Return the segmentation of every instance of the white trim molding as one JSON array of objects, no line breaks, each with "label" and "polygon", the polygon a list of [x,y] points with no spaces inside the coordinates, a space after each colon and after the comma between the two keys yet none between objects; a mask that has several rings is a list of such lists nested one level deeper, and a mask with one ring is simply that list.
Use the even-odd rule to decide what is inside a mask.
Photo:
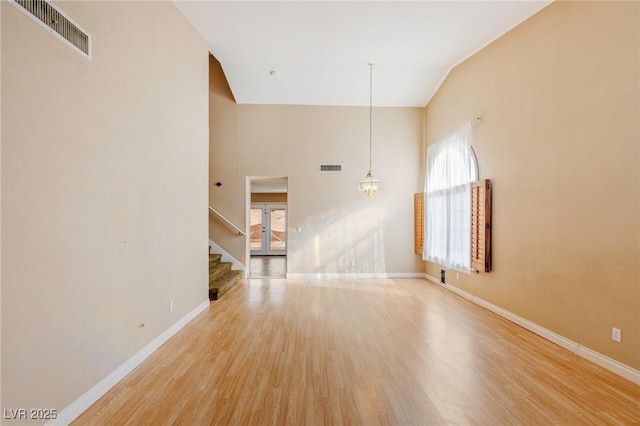
[{"label": "white trim molding", "polygon": [[610,371],[635,383],[640,385],[640,371],[569,339],[515,314],[450,284],[446,283],[442,283],[436,278],[428,274],[424,274],[426,279],[504,318],[580,356]]},{"label": "white trim molding", "polygon": [[243,273],[243,277],[247,278],[246,277],[246,268],[244,264],[243,264],[218,245],[211,240],[209,240],[210,252],[208,253],[213,254],[218,253],[222,255],[222,262],[228,262],[232,263],[233,267],[232,268],[237,270],[241,270]]},{"label": "white trim molding", "polygon": [[76,400],[59,412],[57,419],[48,422],[47,425],[68,425],[137,367],[163,344],[167,341],[199,314],[207,309],[210,305],[210,301],[207,299],[193,309],[121,365]]},{"label": "white trim molding", "polygon": [[302,279],[383,279],[406,278],[425,278],[425,273],[419,273],[411,272],[409,273],[287,273],[285,278]]}]

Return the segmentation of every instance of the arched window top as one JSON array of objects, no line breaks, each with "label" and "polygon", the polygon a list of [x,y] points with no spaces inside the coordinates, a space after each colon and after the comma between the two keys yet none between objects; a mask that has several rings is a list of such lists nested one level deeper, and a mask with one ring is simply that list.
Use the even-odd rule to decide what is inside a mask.
[{"label": "arched window top", "polygon": [[427,154],[427,163],[426,192],[438,191],[452,188],[478,180],[478,168],[476,158],[470,143],[470,126],[463,126],[458,132],[428,147]]}]

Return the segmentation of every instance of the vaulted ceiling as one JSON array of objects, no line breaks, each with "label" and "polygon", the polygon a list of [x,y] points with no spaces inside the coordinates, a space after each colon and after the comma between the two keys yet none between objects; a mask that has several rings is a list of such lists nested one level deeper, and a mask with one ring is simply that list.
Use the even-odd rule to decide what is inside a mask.
[{"label": "vaulted ceiling", "polygon": [[328,105],[369,105],[369,62],[373,62],[373,103],[377,106],[425,106],[452,68],[546,6],[551,1],[373,1],[336,2],[332,1],[247,2],[243,1],[173,1],[207,42],[210,51],[221,64],[237,103],[262,104]]}]

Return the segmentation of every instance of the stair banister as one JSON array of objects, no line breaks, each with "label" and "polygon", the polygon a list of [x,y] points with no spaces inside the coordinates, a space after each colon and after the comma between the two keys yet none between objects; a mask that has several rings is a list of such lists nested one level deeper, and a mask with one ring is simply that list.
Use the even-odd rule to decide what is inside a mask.
[{"label": "stair banister", "polygon": [[240,235],[246,235],[246,233],[238,227],[216,210],[210,206],[208,206],[210,212],[212,213],[225,223],[228,226],[238,233]]}]

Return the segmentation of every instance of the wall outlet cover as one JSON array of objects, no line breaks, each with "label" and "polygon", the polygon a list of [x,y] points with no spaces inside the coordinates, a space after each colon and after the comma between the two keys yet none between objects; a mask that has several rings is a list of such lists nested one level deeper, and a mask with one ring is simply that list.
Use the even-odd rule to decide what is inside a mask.
[{"label": "wall outlet cover", "polygon": [[621,330],[617,328],[613,327],[612,330],[612,340],[617,341],[615,342],[621,343]]}]

